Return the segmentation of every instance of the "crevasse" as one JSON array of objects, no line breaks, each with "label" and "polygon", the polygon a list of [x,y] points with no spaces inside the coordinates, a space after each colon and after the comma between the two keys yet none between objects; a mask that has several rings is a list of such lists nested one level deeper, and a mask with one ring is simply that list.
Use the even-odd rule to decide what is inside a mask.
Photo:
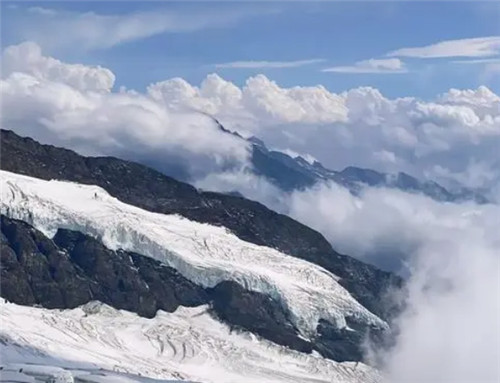
[{"label": "crevasse", "polygon": [[241,240],[224,228],[194,222],[178,216],[153,213],[121,202],[99,187],[60,181],[48,181],[7,172],[0,171],[1,204],[0,211],[11,218],[24,220],[51,237],[61,228],[79,231],[99,239],[109,248],[133,251],[156,259],[178,270],[183,276],[204,287],[212,287],[225,280],[231,280],[239,283],[247,289],[266,294],[277,300],[290,312],[292,320],[304,337],[309,338],[315,334],[318,320],[324,319],[336,324],[339,328],[346,327],[345,317],[349,316],[368,325],[386,329],[387,324],[360,304],[338,283],[335,275],[312,263],[286,255],[274,249],[249,243]]}]

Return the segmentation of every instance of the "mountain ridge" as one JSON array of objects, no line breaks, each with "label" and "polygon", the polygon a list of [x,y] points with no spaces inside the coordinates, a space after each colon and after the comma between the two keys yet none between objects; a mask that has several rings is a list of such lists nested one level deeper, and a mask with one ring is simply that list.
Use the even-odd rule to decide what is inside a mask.
[{"label": "mountain ridge", "polygon": [[251,160],[255,174],[265,177],[281,189],[288,192],[295,190],[302,190],[323,181],[332,181],[346,188],[354,194],[358,194],[364,187],[385,187],[398,189],[406,192],[422,194],[441,202],[459,202],[467,200],[472,200],[478,203],[487,203],[488,199],[476,190],[464,188],[453,192],[433,181],[422,181],[404,172],[390,173],[384,173],[372,169],[353,166],[349,166],[340,171],[332,170],[325,167],[318,161],[311,163],[300,156],[292,157],[285,153],[273,150],[269,150],[260,139],[251,138],[252,151]]}]

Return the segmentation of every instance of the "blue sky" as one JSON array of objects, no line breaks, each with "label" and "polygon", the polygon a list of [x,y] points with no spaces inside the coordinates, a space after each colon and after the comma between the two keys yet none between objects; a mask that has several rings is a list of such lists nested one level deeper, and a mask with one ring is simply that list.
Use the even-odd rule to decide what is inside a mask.
[{"label": "blue sky", "polygon": [[[331,91],[338,92],[360,86],[374,86],[390,97],[403,96],[432,97],[451,88],[475,88],[483,83],[495,91],[500,90],[498,54],[472,54],[468,56],[429,58],[396,56],[404,70],[391,70],[374,73],[347,73],[356,62],[372,59],[387,60],[389,52],[404,48],[428,46],[443,41],[500,36],[500,4],[496,2],[323,2],[314,3],[290,2],[222,2],[114,2],[14,2],[2,4],[2,43],[4,47],[28,39],[39,43],[46,53],[65,61],[101,65],[109,68],[117,75],[116,85],[142,90],[150,83],[179,76],[197,85],[209,73],[215,72],[241,86],[249,76],[262,73],[284,87],[322,84]],[[84,17],[89,14],[110,17],[119,29],[121,17],[134,20],[134,15],[144,15],[138,22],[134,21],[138,33],[106,44],[107,30],[96,32],[96,25],[102,26],[105,21]],[[172,18],[162,30],[140,36],[152,15],[162,19]],[[216,67],[216,63],[253,62],[253,68]],[[279,62],[278,67],[272,68],[263,64],[259,66],[254,62]],[[326,72],[321,70],[332,67],[345,69]]]}]

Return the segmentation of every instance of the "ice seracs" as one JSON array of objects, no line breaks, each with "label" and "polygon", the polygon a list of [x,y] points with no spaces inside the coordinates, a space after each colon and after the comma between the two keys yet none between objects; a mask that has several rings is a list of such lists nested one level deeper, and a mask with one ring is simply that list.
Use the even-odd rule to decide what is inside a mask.
[{"label": "ice seracs", "polygon": [[237,282],[247,289],[267,294],[281,303],[291,313],[291,319],[305,338],[314,336],[319,319],[326,319],[341,328],[346,326],[345,318],[349,317],[360,323],[385,329],[386,323],[369,311],[353,298],[337,281],[337,277],[319,266],[284,254],[274,249],[249,243],[241,240],[224,228],[197,223],[178,216],[153,213],[121,202],[99,187],[59,181],[48,181],[7,172],[0,171],[1,198],[0,211],[10,217],[26,221],[50,237],[60,228],[75,230],[99,238],[109,248],[133,251],[159,260],[176,269],[187,278],[204,287],[212,287],[226,279]]}]

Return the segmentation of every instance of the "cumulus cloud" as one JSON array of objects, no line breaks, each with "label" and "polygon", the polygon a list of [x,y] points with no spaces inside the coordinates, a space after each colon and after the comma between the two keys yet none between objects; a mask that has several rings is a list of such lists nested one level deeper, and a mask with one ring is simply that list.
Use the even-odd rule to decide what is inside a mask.
[{"label": "cumulus cloud", "polygon": [[164,102],[168,105],[186,106],[215,115],[219,118],[228,122],[230,126],[240,127],[246,130],[286,123],[318,123],[345,120],[347,111],[340,96],[330,93],[324,86],[282,88],[275,82],[262,75],[258,75],[247,79],[245,85],[242,89],[214,74],[210,74],[202,83],[200,87],[192,86],[184,80],[178,78],[156,83],[149,86],[148,91],[152,98]]},{"label": "cumulus cloud", "polygon": [[400,59],[394,58],[388,59],[371,59],[357,62],[353,65],[349,66],[339,66],[322,69],[323,72],[348,73],[357,74],[388,74],[407,73],[408,71],[404,63]]},{"label": "cumulus cloud", "polygon": [[[119,122],[123,115],[132,115],[122,124],[127,136],[137,136],[145,158],[150,164],[167,163],[157,150],[147,154],[145,148],[149,141],[154,148],[166,142],[183,142],[177,149],[187,148],[189,153],[207,151],[216,163],[226,163],[223,159],[233,158],[240,162],[247,147],[234,137],[220,136],[209,127],[198,132],[193,126],[211,126],[210,118],[199,116],[203,113],[214,116],[229,130],[235,130],[246,136],[256,136],[264,140],[269,147],[277,147],[312,156],[329,168],[338,169],[351,165],[369,167],[377,160],[379,171],[404,171],[419,177],[431,176],[436,163],[444,170],[438,174],[445,186],[455,185],[461,173],[466,174],[471,158],[498,174],[499,164],[495,160],[500,139],[500,97],[485,87],[469,90],[452,90],[431,100],[408,98],[388,99],[378,89],[363,87],[336,94],[320,85],[284,87],[264,75],[249,76],[242,87],[211,73],[199,84],[191,84],[179,77],[151,84],[145,93],[112,91],[114,76],[109,69],[66,63],[43,55],[36,44],[27,43],[5,49],[3,60],[7,69],[3,87],[5,102],[11,106],[3,119],[13,126],[50,126],[53,132],[59,126],[61,137],[76,135],[82,125],[73,128],[70,115],[85,116],[81,121],[97,127],[104,123],[107,127],[95,136],[103,139],[92,145],[96,151],[105,152],[104,143],[127,149],[129,141],[121,142]],[[474,177],[485,182],[477,187],[492,188],[499,178]],[[192,134],[201,134],[206,140],[193,140]],[[17,106],[19,102],[28,102],[24,111]],[[119,106],[124,109],[130,105],[130,109],[115,115]],[[157,141],[158,132],[170,132]],[[180,128],[176,121],[182,121],[188,128]],[[113,138],[106,137],[112,124]],[[168,146],[168,153],[176,152],[172,146]],[[218,145],[228,139],[228,145]],[[198,141],[206,144],[201,148]]]},{"label": "cumulus cloud", "polygon": [[320,63],[326,61],[323,59],[310,59],[306,60],[286,61],[237,61],[225,63],[217,64],[214,66],[217,68],[248,69],[278,68],[293,68],[308,65]]},{"label": "cumulus cloud", "polygon": [[171,107],[187,107],[215,115],[227,128],[260,137],[270,146],[285,148],[300,153],[309,153],[329,167],[335,169],[350,165],[371,166],[375,154],[380,161],[381,170],[391,171],[398,169],[423,177],[437,163],[455,173],[465,171],[470,157],[489,163],[494,169],[495,147],[500,144],[500,110],[498,96],[486,87],[480,87],[475,90],[452,90],[428,102],[413,98],[388,99],[376,89],[366,87],[354,89],[340,94],[333,93],[321,86],[284,88],[263,75],[248,78],[244,86],[239,87],[212,73],[198,87],[180,79],[173,79],[153,84],[148,88],[149,95],[154,99]]},{"label": "cumulus cloud", "polygon": [[41,49],[38,45],[32,42],[25,42],[19,45],[7,47],[4,51],[2,57],[2,72],[3,76],[7,76],[14,72],[20,72],[28,74],[40,80],[52,81],[65,83],[80,90],[110,91],[113,86],[115,80],[115,76],[109,69],[98,66],[93,67],[79,64],[67,64],[51,57],[43,56]]},{"label": "cumulus cloud", "polygon": [[442,41],[434,44],[420,47],[413,47],[401,48],[388,53],[387,56],[398,57],[427,58],[462,57],[483,57],[494,56],[500,54],[500,36],[489,36],[487,37],[482,37],[462,39]]},{"label": "cumulus cloud", "polygon": [[174,109],[159,103],[147,96],[133,91],[110,91],[115,76],[107,69],[68,64],[41,55],[40,48],[31,42],[15,47],[7,48],[4,54],[9,70],[0,83],[2,99],[2,127],[37,138],[45,142],[66,146],[90,154],[117,155],[132,159],[140,159],[164,170],[172,162],[185,164],[193,174],[223,167],[227,164],[245,162],[248,155],[248,149],[245,142],[221,131],[213,120],[205,115],[178,108]]},{"label": "cumulus cloud", "polygon": [[494,116],[499,113],[500,107],[500,97],[484,86],[480,86],[475,90],[467,90],[451,89],[439,97],[439,101],[451,105],[464,105],[474,109],[483,119],[486,115]]}]

